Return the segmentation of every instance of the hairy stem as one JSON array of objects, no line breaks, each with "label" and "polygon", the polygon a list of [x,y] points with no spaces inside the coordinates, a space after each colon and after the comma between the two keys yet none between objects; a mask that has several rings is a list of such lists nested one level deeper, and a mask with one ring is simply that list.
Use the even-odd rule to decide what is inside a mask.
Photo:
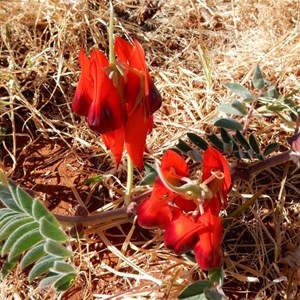
[{"label": "hairy stem", "polygon": [[128,153],[127,155],[127,182],[125,195],[125,199],[124,201],[126,206],[128,206],[130,204],[131,200],[131,194],[133,183],[133,163]]},{"label": "hairy stem", "polygon": [[232,173],[232,180],[233,182],[239,179],[246,179],[246,180],[250,179],[250,176],[256,173],[258,173],[264,170],[284,163],[291,160],[291,156],[292,152],[291,150],[288,150],[284,152],[269,158],[263,161],[256,162],[246,166],[236,166]]},{"label": "hairy stem", "polygon": [[[77,224],[90,225],[101,224],[111,220],[128,220],[128,214],[132,213],[131,207],[124,207],[105,212],[101,212],[97,214],[93,215],[85,216],[74,216],[54,215],[63,226],[73,226]],[[233,182],[239,179],[246,179],[243,177],[238,173],[244,171],[245,176],[249,179],[251,175],[260,172],[264,170],[287,162],[292,159],[292,152],[293,151],[289,150],[269,158],[264,161],[256,162],[249,165],[241,167],[237,166],[232,173],[232,182]],[[140,195],[130,199],[129,188],[128,188],[125,195],[129,196],[127,199],[127,203],[129,204],[131,199],[131,204],[138,203],[144,199],[150,196],[152,189]],[[132,188],[132,181],[130,184]],[[129,183],[127,182],[127,183],[129,187]]]},{"label": "hairy stem", "polygon": [[110,11],[109,28],[109,33],[108,31],[109,37],[109,61],[110,65],[115,65],[115,60],[114,47],[113,30],[113,8],[111,0],[110,2]]}]

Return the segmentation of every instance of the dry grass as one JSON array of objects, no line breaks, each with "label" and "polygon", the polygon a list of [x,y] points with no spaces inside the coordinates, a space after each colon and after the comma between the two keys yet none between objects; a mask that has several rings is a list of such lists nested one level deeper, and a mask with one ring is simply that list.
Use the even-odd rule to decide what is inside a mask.
[{"label": "dry grass", "polygon": [[[136,37],[144,47],[151,72],[164,99],[163,106],[156,114],[156,125],[147,143],[152,157],[160,157],[164,150],[174,145],[188,130],[200,134],[206,132],[214,118],[222,115],[215,109],[219,104],[231,100],[233,96],[224,88],[223,83],[234,81],[249,85],[254,66],[259,63],[265,75],[277,85],[281,93],[286,94],[300,88],[300,5],[298,0],[268,0],[204,1],[197,0],[143,1],[115,0],[115,35]],[[1,108],[1,127],[8,129],[1,147],[1,166],[11,178],[29,188],[35,188],[36,182],[29,182],[28,157],[20,162],[22,155],[41,140],[64,144],[56,158],[63,161],[72,156],[77,164],[69,165],[78,178],[78,170],[87,177],[97,174],[107,175],[101,185],[96,187],[99,197],[84,189],[84,200],[102,201],[108,210],[120,206],[125,176],[125,161],[116,174],[109,154],[100,139],[88,129],[84,120],[74,115],[70,107],[79,73],[77,54],[81,46],[89,53],[96,47],[108,51],[107,36],[108,11],[106,1],[28,0],[28,1],[0,1],[0,101],[9,103]],[[300,299],[300,239],[299,230],[300,204],[300,176],[294,165],[284,165],[265,171],[248,182],[238,181],[231,191],[228,211],[232,211],[261,188],[271,176],[273,184],[246,213],[235,220],[226,228],[224,239],[225,261],[225,277],[224,292],[232,299]],[[60,295],[48,290],[37,290],[37,284],[30,285],[26,281],[26,275],[17,270],[0,283],[1,299],[175,299],[180,290],[191,281],[207,276],[192,263],[165,249],[159,232],[140,231],[133,225],[103,231],[95,226],[87,229],[85,239],[71,242],[79,275],[72,290]],[[285,142],[285,137],[292,134],[292,129],[287,127],[277,118],[264,118],[255,113],[250,126],[265,145],[269,140]],[[201,29],[210,69],[211,82],[205,77],[200,58],[201,42],[197,19],[201,20]],[[44,171],[52,162],[53,154],[38,165]],[[68,213],[74,213],[76,202],[74,197],[68,208]],[[82,189],[80,176],[78,181],[72,181],[77,189]],[[137,186],[135,193],[139,194],[146,189]],[[136,173],[136,183],[142,178],[143,173]],[[67,180],[62,180],[57,183],[68,186]],[[300,98],[297,94],[294,98],[299,104]],[[56,170],[56,176],[62,175]]]}]

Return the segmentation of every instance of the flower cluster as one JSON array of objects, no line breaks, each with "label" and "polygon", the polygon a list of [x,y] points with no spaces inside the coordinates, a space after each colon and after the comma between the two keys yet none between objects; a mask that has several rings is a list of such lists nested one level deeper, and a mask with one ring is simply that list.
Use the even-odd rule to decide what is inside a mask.
[{"label": "flower cluster", "polygon": [[117,63],[109,62],[106,56],[97,49],[94,49],[89,59],[81,48],[79,54],[79,61],[81,68],[81,74],[72,104],[73,111],[79,115],[87,117],[88,126],[93,130],[101,134],[102,139],[106,145],[112,152],[115,158],[117,166],[119,165],[125,145],[128,153],[134,164],[141,169],[143,169],[143,155],[146,145],[146,137],[151,132],[153,125],[153,113],[161,106],[162,100],[150,76],[146,65],[144,52],[140,44],[135,39],[133,44],[119,37],[115,39],[114,50],[117,56]]},{"label": "flower cluster", "polygon": [[194,249],[196,259],[201,269],[206,270],[219,267],[223,264],[223,255],[221,246],[223,231],[222,221],[219,215],[221,208],[226,206],[226,199],[231,183],[231,177],[229,168],[225,159],[219,151],[212,147],[208,147],[203,156],[202,180],[194,185],[199,191],[196,195],[192,192],[181,188],[191,186],[189,176],[189,168],[185,161],[180,155],[173,151],[169,150],[164,153],[161,163],[161,175],[155,182],[151,196],[140,204],[137,208],[138,223],[141,227],[148,228],[161,228],[165,230],[164,235],[164,242],[167,247],[174,250],[178,254],[182,254]]}]

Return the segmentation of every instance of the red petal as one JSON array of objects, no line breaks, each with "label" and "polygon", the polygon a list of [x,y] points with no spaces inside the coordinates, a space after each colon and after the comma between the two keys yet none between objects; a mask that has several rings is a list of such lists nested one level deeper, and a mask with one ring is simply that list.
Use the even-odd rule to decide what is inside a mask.
[{"label": "red petal", "polygon": [[162,103],[162,99],[159,93],[150,76],[146,63],[144,51],[142,47],[138,41],[134,40],[135,45],[132,51],[131,56],[129,63],[131,67],[141,71],[144,76],[144,85],[146,101],[147,109],[146,113],[148,117],[149,116],[153,114],[160,107]]},{"label": "red petal", "polygon": [[147,96],[147,99],[148,111],[151,116],[155,111],[159,109],[162,103],[162,98],[158,90],[152,80],[152,79],[148,80],[148,82],[149,92]]},{"label": "red petal", "polygon": [[128,63],[129,60],[133,49],[133,45],[127,41],[119,37],[118,37],[115,39],[114,50],[117,55],[119,60],[124,63]]},{"label": "red petal", "polygon": [[171,181],[172,177],[173,178],[181,179],[179,178],[184,177],[188,176],[189,172],[189,168],[184,159],[179,154],[174,151],[170,150],[167,150],[164,154],[161,161],[161,169],[166,179]]},{"label": "red petal", "polygon": [[171,221],[172,217],[171,207],[167,204],[170,193],[161,183],[158,182],[153,185],[153,191],[150,198],[145,200],[138,206],[136,211],[138,219],[137,220],[140,226],[146,228],[163,228]]},{"label": "red petal", "polygon": [[102,134],[119,129],[123,124],[123,118],[121,102],[119,94],[117,89],[114,85],[112,80],[108,77],[104,70],[104,67],[108,66],[108,62],[106,58],[103,53],[102,53],[96,49],[93,52],[91,60],[91,74],[94,80],[95,84],[95,89],[94,100],[91,105],[88,115],[88,124],[91,129],[96,131]]},{"label": "red petal", "polygon": [[220,152],[216,149],[212,147],[208,147],[204,153],[203,156],[203,172],[202,181],[204,181],[208,178],[210,177],[212,168],[213,169],[222,171],[224,173],[224,177],[225,181],[224,184],[227,190],[228,190],[231,184],[231,175],[230,170],[228,164],[226,160]]},{"label": "red petal", "polygon": [[209,210],[202,215],[201,216],[196,223],[203,224],[203,229],[199,233],[199,240],[194,248],[195,257],[197,262],[202,270],[208,270],[222,266],[223,260],[223,255],[221,247],[221,244],[223,232],[223,227],[221,218],[212,214]]},{"label": "red petal", "polygon": [[86,55],[85,57],[84,50],[81,47],[79,54],[79,61],[81,68],[81,74],[79,80],[72,103],[72,108],[75,113],[82,116],[87,116],[91,104],[93,99],[94,91],[94,84],[90,74],[90,61]]},{"label": "red petal", "polygon": [[214,197],[216,198],[209,199],[205,201],[204,206],[204,211],[206,211],[210,210],[213,215],[218,216],[220,216],[219,215],[221,208],[221,203],[218,198]]},{"label": "red petal", "polygon": [[101,135],[103,141],[108,148],[111,149],[112,152],[115,158],[116,164],[117,169],[121,160],[124,147],[124,130],[122,126],[120,129],[104,134]]},{"label": "red petal", "polygon": [[211,175],[211,171],[213,170],[217,170],[221,171],[224,175],[224,179],[221,181],[223,182],[221,188],[220,186],[220,190],[222,193],[222,197],[224,201],[224,206],[226,206],[226,204],[227,194],[230,188],[231,182],[231,175],[229,167],[227,161],[219,151],[212,147],[208,147],[204,153],[203,156],[203,170],[202,181],[204,181],[210,177]]},{"label": "red petal", "polygon": [[196,209],[196,205],[192,200],[188,200],[179,195],[174,197],[173,202],[175,204],[184,212],[190,212],[195,210]]},{"label": "red petal", "polygon": [[197,237],[196,233],[200,226],[194,222],[190,219],[182,214],[182,212],[178,209],[174,209],[172,212],[172,221],[167,225],[165,229],[164,240],[164,244],[169,248],[174,250],[178,254],[186,253],[194,247],[196,240],[197,242]]},{"label": "red petal", "polygon": [[142,170],[144,168],[143,159],[143,154],[145,150],[146,140],[147,134],[151,131],[153,123],[153,119],[145,117],[143,108],[141,105],[129,115],[127,122],[125,126],[125,138],[126,148],[130,157],[135,165]]}]

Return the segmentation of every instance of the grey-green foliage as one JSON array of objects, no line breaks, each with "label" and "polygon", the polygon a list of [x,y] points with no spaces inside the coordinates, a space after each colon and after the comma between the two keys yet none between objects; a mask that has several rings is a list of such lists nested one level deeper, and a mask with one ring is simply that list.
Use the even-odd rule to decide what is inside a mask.
[{"label": "grey-green foliage", "polygon": [[20,187],[11,182],[0,184],[0,199],[2,206],[0,209],[0,229],[1,257],[6,256],[6,259],[2,267],[1,274],[3,278],[20,262],[20,269],[30,266],[32,266],[28,276],[30,282],[40,276],[44,276],[40,282],[40,286],[51,285],[58,291],[62,291],[68,289],[72,284],[76,276],[76,272],[73,266],[65,261],[70,259],[74,253],[64,245],[68,241],[68,237],[61,228],[60,224],[57,220],[41,203],[38,199],[34,199]]},{"label": "grey-green foliage", "polygon": [[[209,144],[210,144],[216,148],[220,151],[225,154],[231,154],[239,160],[245,159],[252,159],[256,157],[260,160],[264,160],[266,156],[276,150],[281,145],[278,143],[271,143],[266,146],[261,146],[256,137],[252,132],[248,137],[239,130],[229,130],[226,122],[224,122],[226,128],[222,127],[223,123],[218,123],[220,130],[220,134],[216,134],[213,130],[211,133],[206,135],[207,142],[201,137],[193,133],[187,133],[187,136],[192,145],[205,151]],[[196,155],[197,150],[181,140],[175,146],[182,152],[186,154],[196,162],[200,162],[199,159],[194,159],[190,154],[191,152],[195,156],[200,155],[200,153]]]},{"label": "grey-green foliage", "polygon": [[[280,95],[275,85],[263,76],[262,72],[258,65],[255,68],[252,80],[252,84],[255,90],[252,92],[242,85],[238,83],[226,83],[225,87],[229,89],[233,94],[239,97],[242,101],[234,99],[232,102],[222,104],[217,108],[221,111],[227,114],[238,117],[247,116],[248,112],[246,105],[246,103],[253,103],[256,99],[256,111],[259,113],[273,113],[282,119],[288,127],[294,128],[297,118],[300,118],[300,106],[291,98],[300,91],[296,90],[286,95]],[[258,92],[256,97],[254,92]]]}]

